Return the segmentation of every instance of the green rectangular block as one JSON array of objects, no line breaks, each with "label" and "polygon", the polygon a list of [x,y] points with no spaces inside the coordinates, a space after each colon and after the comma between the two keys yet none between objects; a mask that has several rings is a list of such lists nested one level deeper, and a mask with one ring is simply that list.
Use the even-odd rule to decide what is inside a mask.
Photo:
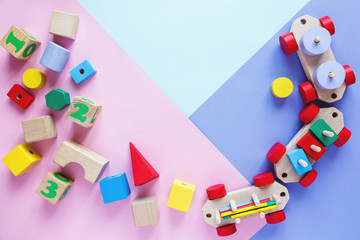
[{"label": "green rectangular block", "polygon": [[[323,119],[320,119],[312,125],[309,130],[313,133],[318,140],[326,147],[330,146],[330,145],[338,139],[338,136],[332,129]],[[322,134],[324,130],[335,133],[333,137],[326,136]]]}]

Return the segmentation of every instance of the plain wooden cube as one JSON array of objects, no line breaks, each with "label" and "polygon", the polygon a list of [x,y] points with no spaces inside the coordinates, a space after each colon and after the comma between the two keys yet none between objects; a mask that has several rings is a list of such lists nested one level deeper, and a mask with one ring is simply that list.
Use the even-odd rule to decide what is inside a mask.
[{"label": "plain wooden cube", "polygon": [[26,142],[29,143],[36,142],[53,138],[57,137],[57,132],[54,119],[52,115],[46,115],[48,116],[43,116],[35,118],[24,120],[22,121],[22,125],[25,138]]},{"label": "plain wooden cube", "polygon": [[64,167],[68,164],[73,162],[77,163],[83,167],[85,173],[84,178],[91,183],[95,183],[101,176],[108,164],[109,160],[102,156],[79,144],[73,141],[69,140],[63,142],[55,156],[53,162],[57,164],[62,167]]},{"label": "plain wooden cube", "polygon": [[64,198],[70,188],[72,183],[73,183],[73,180],[64,175],[57,171],[52,171],[46,175],[36,192],[37,194],[51,203],[55,205],[57,203]]},{"label": "plain wooden cube", "polygon": [[93,126],[99,114],[102,107],[100,104],[92,100],[86,98],[84,97],[78,96],[73,98],[72,102],[66,116],[66,118],[84,127],[89,127]]},{"label": "plain wooden cube", "polygon": [[0,41],[0,45],[3,47],[11,54],[16,58],[24,60],[27,60],[34,52],[39,46],[42,43],[28,33],[23,29],[19,27],[12,25],[7,33]]},{"label": "plain wooden cube", "polygon": [[79,21],[79,17],[76,15],[64,12],[54,10],[52,16],[50,26],[49,33],[60,36],[72,39],[75,39],[76,37]]},{"label": "plain wooden cube", "polygon": [[158,223],[159,215],[157,200],[156,196],[149,196],[151,197],[136,198],[132,203],[132,210],[135,227],[139,227],[152,225],[156,225]]},{"label": "plain wooden cube", "polygon": [[167,206],[183,212],[188,212],[188,211],[190,207],[195,190],[195,185],[181,181],[177,179],[175,179],[168,199]]}]

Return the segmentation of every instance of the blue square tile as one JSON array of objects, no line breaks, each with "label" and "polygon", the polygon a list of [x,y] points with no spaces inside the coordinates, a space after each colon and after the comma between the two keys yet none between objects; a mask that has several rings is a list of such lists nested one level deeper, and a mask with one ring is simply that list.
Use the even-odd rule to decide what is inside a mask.
[{"label": "blue square tile", "polygon": [[85,60],[69,72],[76,84],[79,84],[83,82],[91,76],[96,73],[96,70],[93,68],[88,60]]},{"label": "blue square tile", "polygon": [[[301,175],[311,170],[312,168],[312,167],[303,149],[301,149],[299,148],[287,153],[287,155],[294,169],[298,175]],[[308,166],[304,167],[297,162],[301,159],[303,160],[308,164],[306,165]]]},{"label": "blue square tile", "polygon": [[124,173],[112,176],[103,179],[99,182],[102,195],[104,203],[109,203],[125,199],[129,196],[131,192],[130,189],[127,178],[125,173]]}]

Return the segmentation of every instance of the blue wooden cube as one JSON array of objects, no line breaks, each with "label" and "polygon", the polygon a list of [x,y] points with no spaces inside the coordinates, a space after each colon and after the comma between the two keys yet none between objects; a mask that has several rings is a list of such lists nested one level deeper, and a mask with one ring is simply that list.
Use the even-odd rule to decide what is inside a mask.
[{"label": "blue wooden cube", "polygon": [[126,173],[111,176],[103,179],[99,182],[103,199],[104,203],[105,204],[125,199],[129,196],[131,192],[130,189],[126,175]]},{"label": "blue wooden cube", "polygon": [[70,53],[70,51],[50,41],[47,46],[44,52],[40,61],[40,64],[52,70],[57,72],[61,72],[63,69],[69,57]]},{"label": "blue wooden cube", "polygon": [[[312,167],[303,149],[299,148],[287,153],[287,155],[291,163],[294,168],[295,172],[299,175],[301,175],[311,170],[312,168]],[[305,167],[299,164],[298,161],[301,159],[307,163],[307,166]]]},{"label": "blue wooden cube", "polygon": [[79,84],[83,82],[91,76],[96,73],[96,71],[92,66],[88,60],[85,60],[69,72],[76,84]]}]

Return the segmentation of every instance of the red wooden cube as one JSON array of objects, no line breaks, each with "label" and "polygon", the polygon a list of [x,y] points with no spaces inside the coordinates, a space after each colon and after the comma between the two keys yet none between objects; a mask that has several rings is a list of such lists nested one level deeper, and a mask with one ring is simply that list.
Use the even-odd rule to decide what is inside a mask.
[{"label": "red wooden cube", "polygon": [[[297,143],[297,145],[303,149],[310,157],[316,161],[317,160],[327,151],[325,147],[314,138],[310,133],[306,133]],[[313,146],[313,147],[310,146],[314,145]]]},{"label": "red wooden cube", "polygon": [[23,88],[18,84],[15,84],[10,90],[7,94],[8,97],[23,109],[27,109],[35,99],[31,94],[30,94]]}]

